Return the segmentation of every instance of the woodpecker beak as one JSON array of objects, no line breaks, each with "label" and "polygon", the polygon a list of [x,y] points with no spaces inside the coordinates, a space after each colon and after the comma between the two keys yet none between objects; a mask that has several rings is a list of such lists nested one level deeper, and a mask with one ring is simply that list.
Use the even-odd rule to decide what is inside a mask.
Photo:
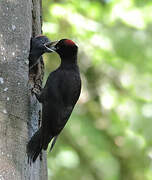
[{"label": "woodpecker beak", "polygon": [[59,41],[55,41],[53,42],[48,42],[44,44],[45,48],[49,51],[48,52],[52,53],[50,52],[54,52],[58,49],[55,47],[56,45]]}]

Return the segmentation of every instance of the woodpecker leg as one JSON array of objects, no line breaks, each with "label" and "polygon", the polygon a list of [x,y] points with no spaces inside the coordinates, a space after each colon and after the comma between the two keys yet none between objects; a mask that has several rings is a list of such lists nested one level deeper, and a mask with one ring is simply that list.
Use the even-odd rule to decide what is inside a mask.
[{"label": "woodpecker leg", "polygon": [[39,88],[35,87],[32,89],[32,93],[34,93],[37,99],[40,103],[42,103],[41,92],[41,90]]}]

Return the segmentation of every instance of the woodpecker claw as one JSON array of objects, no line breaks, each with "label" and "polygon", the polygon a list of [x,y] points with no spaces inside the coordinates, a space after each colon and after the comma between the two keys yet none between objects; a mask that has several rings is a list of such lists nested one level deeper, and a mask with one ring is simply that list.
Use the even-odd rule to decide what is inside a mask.
[{"label": "woodpecker claw", "polygon": [[33,95],[34,94],[38,94],[38,96],[41,92],[41,90],[37,88],[34,87],[32,90]]}]

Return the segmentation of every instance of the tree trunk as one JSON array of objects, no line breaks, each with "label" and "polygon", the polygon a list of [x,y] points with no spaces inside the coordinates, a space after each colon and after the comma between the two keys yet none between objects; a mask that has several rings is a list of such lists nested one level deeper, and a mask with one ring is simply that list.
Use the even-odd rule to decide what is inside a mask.
[{"label": "tree trunk", "polygon": [[28,164],[26,150],[26,146],[29,139],[36,130],[37,130],[41,112],[41,108],[35,97],[31,93],[29,89],[37,82],[42,83],[43,68],[42,70],[43,65],[42,61],[30,74],[30,82],[29,79],[29,74],[28,59],[30,47],[30,42],[31,36],[41,34],[41,20],[40,16],[41,12],[41,0],[1,0],[0,3],[0,180],[47,180],[47,175],[46,156],[44,153],[40,161],[40,157],[33,165]]}]

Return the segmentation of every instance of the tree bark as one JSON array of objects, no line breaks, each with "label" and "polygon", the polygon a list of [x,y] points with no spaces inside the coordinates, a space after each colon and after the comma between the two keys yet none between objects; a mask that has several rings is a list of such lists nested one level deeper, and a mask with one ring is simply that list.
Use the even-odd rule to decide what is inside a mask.
[{"label": "tree bark", "polygon": [[42,61],[29,75],[28,59],[30,47],[30,42],[31,36],[41,34],[41,0],[1,0],[0,3],[0,180],[46,180],[47,176],[46,155],[43,153],[42,160],[38,159],[34,164],[30,165],[27,160],[26,147],[28,141],[32,134],[37,130],[41,112],[41,108],[35,97],[31,94],[30,89],[38,79],[41,84],[43,73],[43,65]]}]

